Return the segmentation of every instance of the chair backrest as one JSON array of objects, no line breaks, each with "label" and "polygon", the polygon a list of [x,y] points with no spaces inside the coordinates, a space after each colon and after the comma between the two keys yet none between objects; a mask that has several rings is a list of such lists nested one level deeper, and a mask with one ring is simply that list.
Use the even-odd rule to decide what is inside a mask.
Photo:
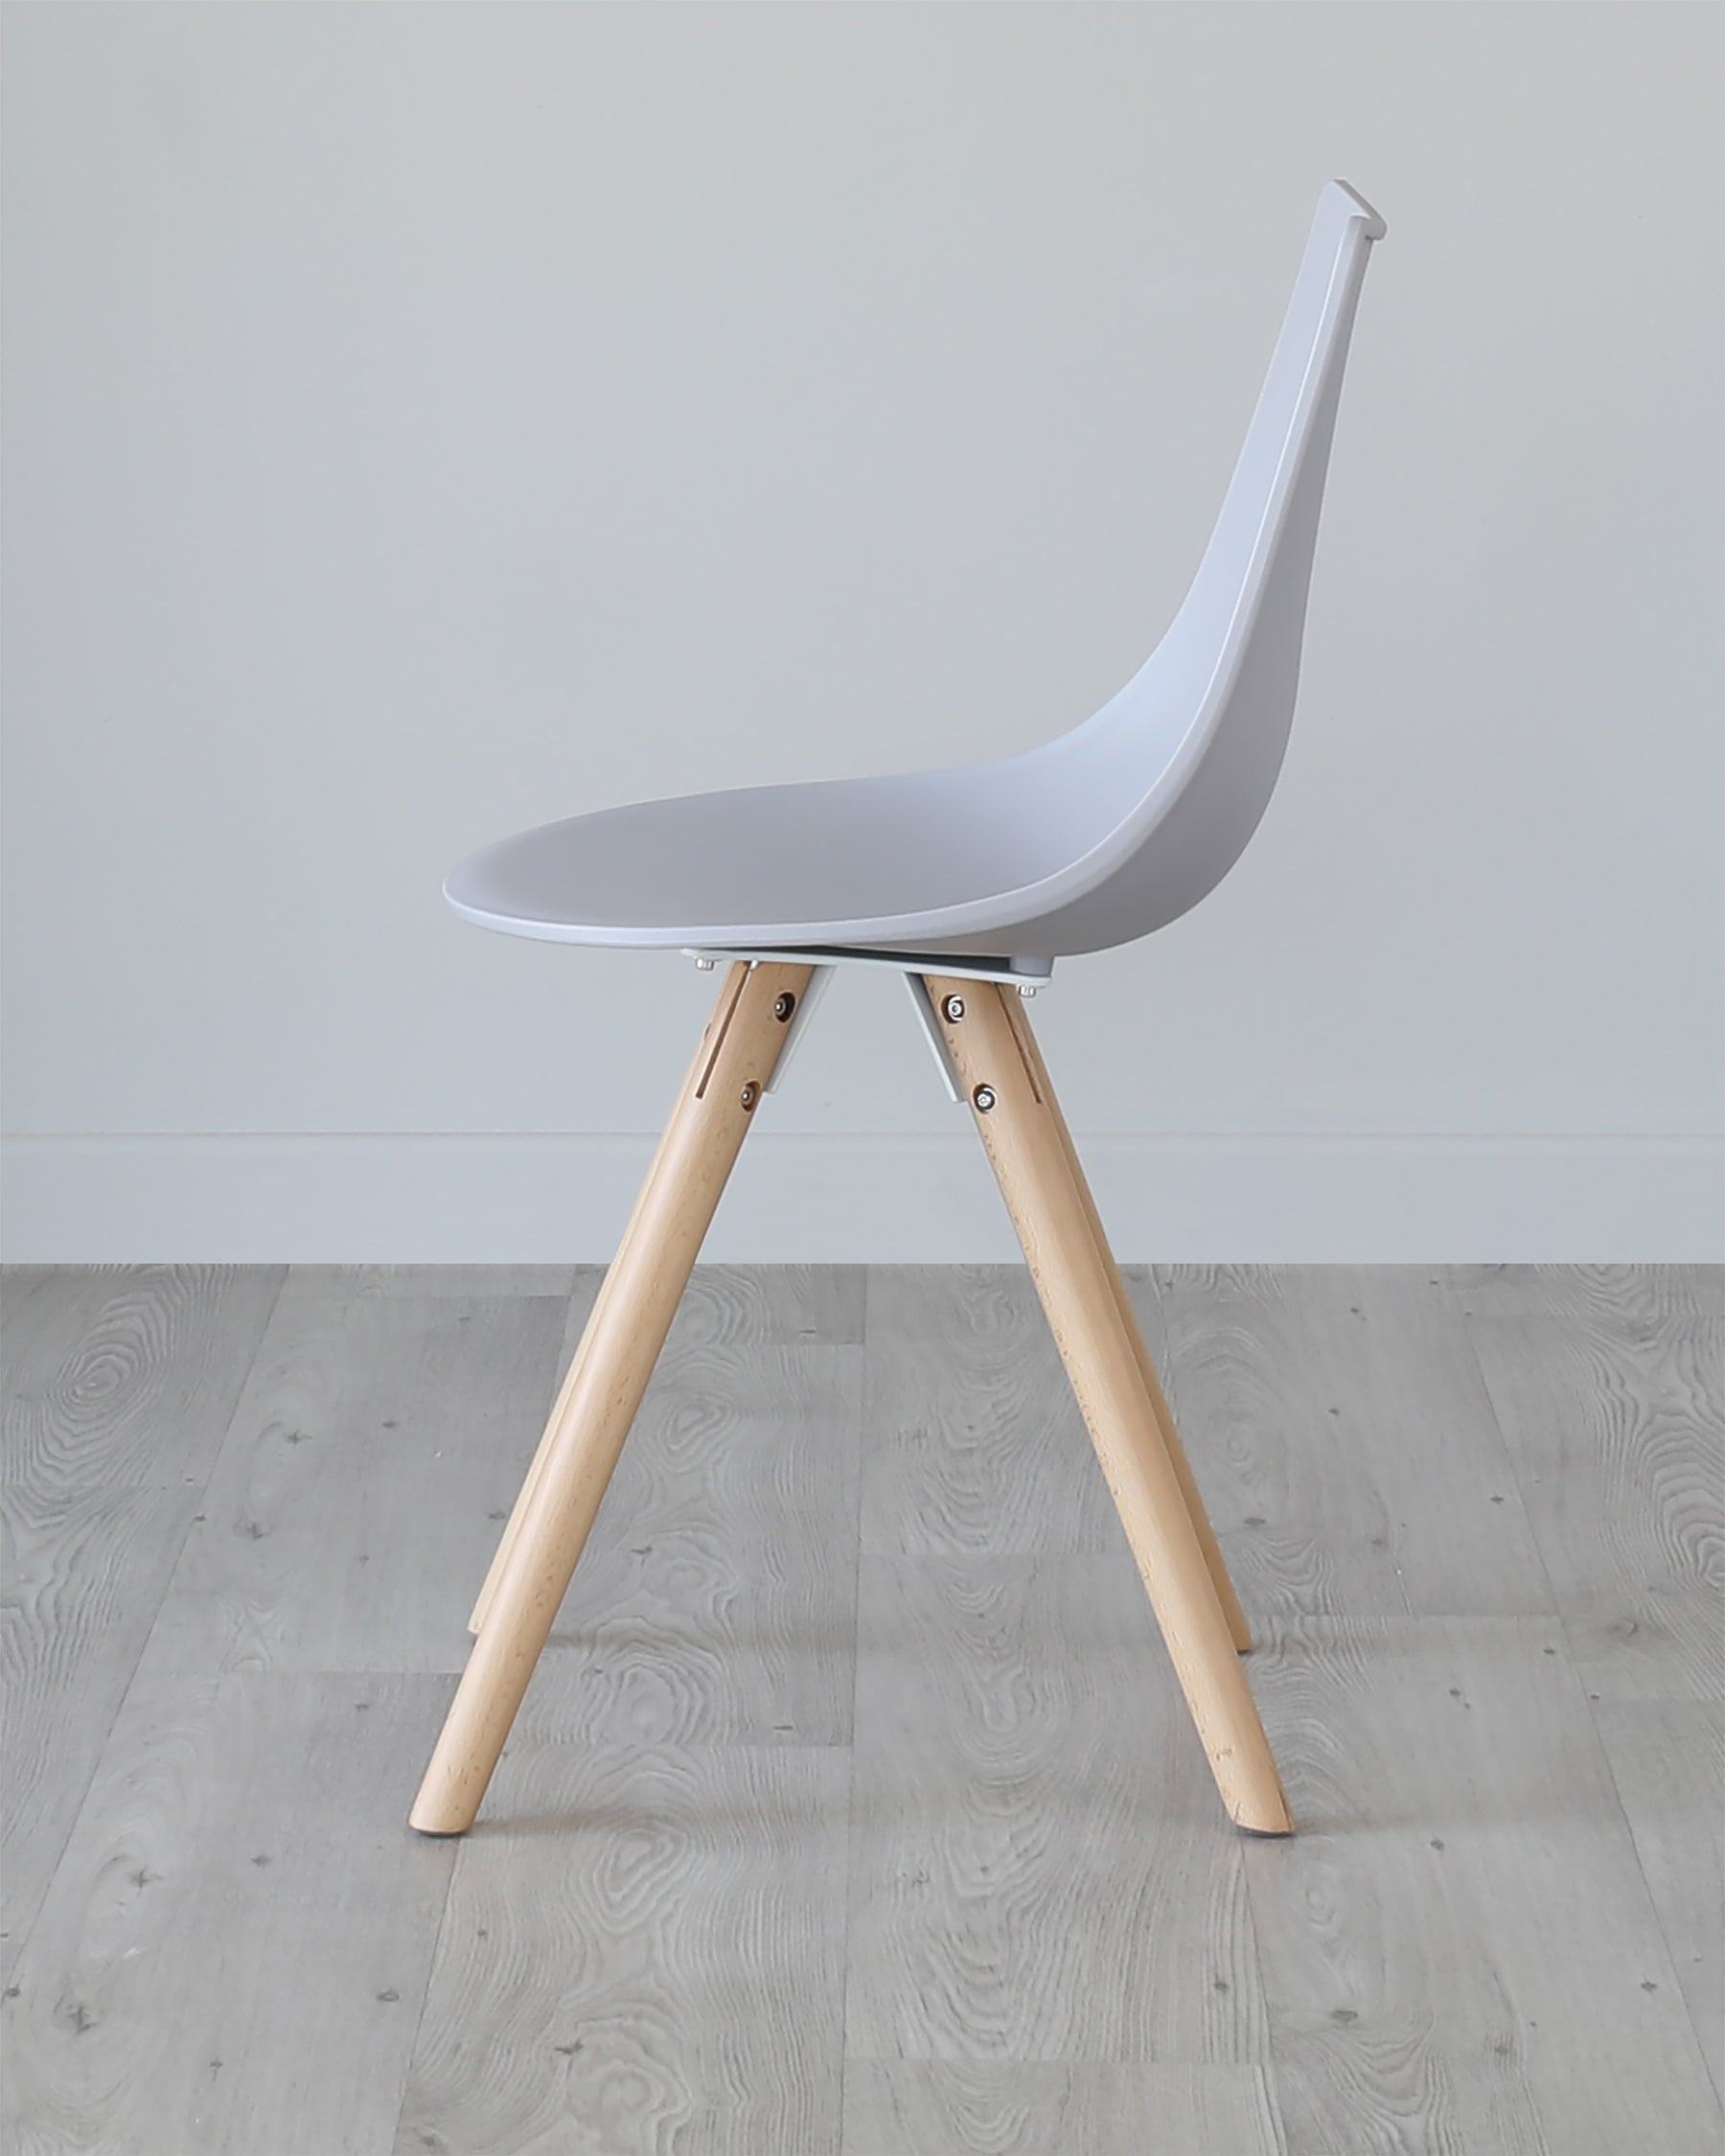
[{"label": "chair backrest", "polygon": [[1050,955],[1109,947],[1145,934],[1196,905],[1235,861],[1263,814],[1280,768],[1292,721],[1318,519],[1347,347],[1369,247],[1387,229],[1375,211],[1343,182],[1324,187],[1287,314],[1214,531],[1182,608],[1150,659],[1109,703],[1076,729],[1015,761],[1040,799],[1049,874],[1013,949]]}]

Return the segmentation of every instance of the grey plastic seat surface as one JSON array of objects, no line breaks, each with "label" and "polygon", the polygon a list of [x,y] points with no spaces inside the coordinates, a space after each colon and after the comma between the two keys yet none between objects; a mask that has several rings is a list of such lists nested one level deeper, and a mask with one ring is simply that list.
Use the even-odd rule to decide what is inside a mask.
[{"label": "grey plastic seat surface", "polygon": [[1352,189],[1334,181],[1324,188],[1286,316],[1213,534],[1181,610],[1147,662],[1105,706],[1070,731],[1024,754],[942,770],[691,795],[612,809],[542,826],[484,849],[450,872],[445,893],[457,913],[485,927],[540,939],[611,947],[746,950],[847,949],[1039,961],[1132,941],[1178,917],[1212,889],[1244,849],[1270,799],[1289,738],[1321,500],[1349,336],[1369,248],[1386,226]]}]

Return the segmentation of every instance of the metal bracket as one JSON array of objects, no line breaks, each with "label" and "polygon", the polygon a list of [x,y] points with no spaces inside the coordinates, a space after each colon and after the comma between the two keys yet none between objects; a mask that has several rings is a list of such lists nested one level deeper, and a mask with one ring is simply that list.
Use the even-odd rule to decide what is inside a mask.
[{"label": "metal bracket", "polygon": [[771,1076],[765,1089],[767,1094],[778,1091],[786,1068],[808,1022],[815,1006],[830,982],[834,969],[828,965],[816,965],[812,973],[806,988],[797,999],[796,1006],[787,1023],[788,1030]]},{"label": "metal bracket", "polygon": [[719,959],[740,960],[753,964],[765,961],[872,967],[992,981],[1019,987],[1023,995],[1050,982],[1053,961],[1046,958],[1002,959],[956,956],[948,954],[821,946],[788,948],[755,946],[750,948],[685,947],[685,955],[692,956],[701,970],[711,970]]},{"label": "metal bracket", "polygon": [[[947,1094],[955,1105],[966,1105],[969,1099],[950,1055],[943,1031],[923,974],[899,969],[920,1029],[930,1048]],[[831,981],[836,963],[815,963],[808,984],[788,1022],[789,1030],[765,1093],[778,1091],[787,1067],[818,1000]],[[751,967],[781,956],[784,962],[809,962],[810,952],[688,952],[703,970],[711,970],[718,956],[733,957]],[[949,977],[1000,980],[999,973],[955,974],[950,961],[929,961],[941,964]],[[1040,982],[1018,980],[1019,995],[1029,998]]]},{"label": "metal bracket", "polygon": [[914,1012],[933,1056],[947,1092],[954,1103],[963,1105],[966,1097],[952,1059],[924,977],[915,974],[906,973],[903,976]]}]

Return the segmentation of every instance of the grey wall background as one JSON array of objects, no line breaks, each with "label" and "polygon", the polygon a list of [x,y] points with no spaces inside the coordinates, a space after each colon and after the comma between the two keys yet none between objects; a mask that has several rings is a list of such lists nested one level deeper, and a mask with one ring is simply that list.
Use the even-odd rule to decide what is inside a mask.
[{"label": "grey wall background", "polygon": [[[1710,6],[12,6],[7,23],[6,1234],[13,1257],[604,1257],[711,993],[684,960],[562,951],[481,935],[444,914],[437,883],[451,858],[514,827],[656,791],[940,763],[1024,745],[1082,717],[1128,676],[1172,613],[1219,498],[1323,177],[1350,177],[1390,218],[1367,287],[1320,556],[1301,709],[1281,791],[1244,863],[1198,913],[1144,946],[1067,966],[1036,1011],[1126,1257],[1692,1257],[1717,1251],[1720,983],[1718,13]],[[841,980],[750,1147],[710,1249],[733,1258],[982,1257],[1011,1250],[997,1197],[887,979]]]}]

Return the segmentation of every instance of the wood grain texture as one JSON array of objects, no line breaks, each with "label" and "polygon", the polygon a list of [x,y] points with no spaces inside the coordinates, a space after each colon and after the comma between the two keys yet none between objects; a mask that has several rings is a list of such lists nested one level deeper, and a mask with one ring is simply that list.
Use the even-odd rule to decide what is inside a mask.
[{"label": "wood grain texture", "polygon": [[149,1650],[150,1672],[218,1668],[439,1671],[460,1668],[466,1644],[461,1598],[482,1575],[522,1452],[543,1416],[568,1317],[562,1297],[411,1295],[374,1275],[294,1276],[281,1298],[189,1535]]},{"label": "wood grain texture", "polygon": [[1226,1451],[1229,1475],[1209,1474],[1221,1544],[1254,1621],[1309,1615],[1538,1613],[1552,1608],[1552,1592],[1465,1326],[1439,1275],[1427,1268],[1158,1268],[1172,1403],[1181,1426]]},{"label": "wood grain texture", "polygon": [[870,1278],[862,1543],[870,1555],[966,1555],[1123,1551],[1125,1539],[1028,1274],[1023,1267],[879,1268]]},{"label": "wood grain texture", "polygon": [[518,1722],[518,1740],[835,1745],[849,1742],[853,1681],[862,1350],[856,1346],[709,1344],[697,1338],[668,1343]]},{"label": "wood grain texture", "polygon": [[1725,1712],[1714,1702],[1613,1700],[1595,1705],[1594,1714],[1659,1920],[1716,2091],[1725,2097]]},{"label": "wood grain texture", "polygon": [[371,2156],[390,2147],[453,1854],[400,1832],[388,1798],[406,1755],[431,1739],[447,1687],[440,1679],[247,1674],[138,1685],[121,1714],[6,2001],[8,2148],[25,2156],[78,2150],[178,2156],[201,2149],[251,2156]]},{"label": "wood grain texture", "polygon": [[1291,1622],[1259,1672],[1267,1717],[1305,1831],[1288,1845],[1251,1845],[1244,1853],[1271,2026],[1271,2051],[1291,2156],[1332,2156],[1344,2118],[1351,2151],[1453,2150],[1522,2156],[1618,2156],[1652,2149],[1687,2156],[1716,2148],[1721,2120],[1579,1682],[1553,1619],[1491,1617]]},{"label": "wood grain texture", "polygon": [[753,1266],[697,1265],[669,1335],[669,1345],[860,1344],[863,1338],[868,1272],[863,1266]]},{"label": "wood grain texture", "polygon": [[1114,1556],[863,1560],[859,1603],[858,1685],[852,1818],[847,2046],[853,2058],[1238,2062],[1258,2056],[1264,2027],[1236,1835],[1221,1813],[1128,1552]]},{"label": "wood grain texture", "polygon": [[396,2145],[402,2156],[561,2156],[575,2150],[629,2156],[825,2156],[839,2148],[846,1766],[843,1753],[810,1748],[530,1748],[516,1743],[500,1767],[501,1817],[480,1823],[462,1844]]},{"label": "wood grain texture", "polygon": [[[1718,1710],[1697,1691],[1694,1632],[1611,1634],[1607,1613],[1710,1580],[1718,1331],[1690,1308],[1708,1283],[1627,1275],[1472,1280],[1464,1273],[1265,1271],[1168,1276],[1181,1354],[1165,1357],[1156,1292],[1130,1281],[1234,1565],[1277,1612],[1252,1673],[1305,1832],[1292,1845],[1242,1843],[1226,1827],[1026,1278],[1017,1272],[698,1272],[499,1777],[501,1818],[455,1846],[408,1835],[399,1816],[447,1699],[466,1608],[596,1274],[296,1271],[272,1320],[273,1277],[39,1272],[6,1278],[7,1364],[34,1472],[12,1489],[9,1686],[36,1733],[12,1746],[13,1832],[47,1892],[2,1998],[11,2156],[305,2156],[667,2150],[678,2156],[1684,2156],[1719,2147],[1720,1900]],[[231,1501],[267,1493],[292,1563],[188,1587],[132,1675],[141,1640],[213,1459]],[[1502,1609],[1506,1529],[1478,1525],[1500,1398],[1545,1571],[1582,1614]],[[347,1479],[281,1437],[303,1407],[306,1429],[448,1432],[467,1461],[431,1475],[405,1434]],[[388,1532],[404,1585],[358,1591],[355,1507]],[[366,1651],[419,1670],[363,1674]]]},{"label": "wood grain texture", "polygon": [[1533,1317],[1592,1319],[1625,1328],[1672,1317],[1725,1317],[1725,1267],[1699,1265],[1455,1265],[1442,1269],[1444,1280],[1461,1309],[1469,1315],[1505,1318]]},{"label": "wood grain texture", "polygon": [[1249,2066],[900,2061],[850,2061],[845,2073],[843,2156],[1281,2156],[1282,2146],[1265,2070]]},{"label": "wood grain texture", "polygon": [[1475,1318],[1466,1320],[1515,1468],[1544,1565],[1590,1691],[1606,1698],[1725,1697],[1725,1640],[1720,1622],[1720,1593],[1725,1584],[1725,1320],[1673,1318],[1623,1327],[1615,1321]]},{"label": "wood grain texture", "polygon": [[167,1267],[56,1271],[29,1285],[7,1348],[4,1479],[46,1496],[92,1487],[157,1488],[202,1481],[220,1443],[250,1360],[282,1286],[286,1269]]},{"label": "wood grain texture", "polygon": [[161,1269],[133,1273],[47,1272],[28,1281],[11,1308],[0,1516],[0,1982],[10,1973],[66,1841],[71,1820],[132,1676],[282,1278],[282,1272]]},{"label": "wood grain texture", "polygon": [[184,1536],[195,1489],[101,1489],[46,1500],[28,1488],[0,1490],[0,1560],[5,1584],[0,1615],[0,1784],[5,1818],[0,1836],[0,1984],[8,1981],[66,1844],[72,1821],[135,1669]]}]

